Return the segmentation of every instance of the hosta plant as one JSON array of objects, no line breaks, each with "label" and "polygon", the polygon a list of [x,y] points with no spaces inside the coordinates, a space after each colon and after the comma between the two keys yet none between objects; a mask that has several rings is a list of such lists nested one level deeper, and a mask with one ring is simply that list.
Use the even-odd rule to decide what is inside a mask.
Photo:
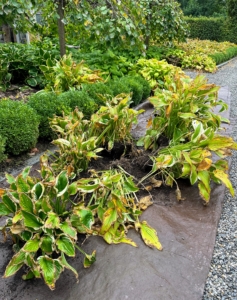
[{"label": "hosta plant", "polygon": [[83,118],[83,114],[76,108],[74,111],[67,116],[59,117],[55,116],[50,123],[52,130],[58,135],[58,139],[55,139],[52,143],[58,146],[58,155],[56,155],[52,167],[56,170],[69,169],[74,172],[78,174],[80,172],[87,170],[89,162],[93,159],[97,159],[98,157],[97,153],[104,149],[98,147],[97,137],[90,134],[90,122]]},{"label": "hosta plant", "polygon": [[90,255],[86,254],[77,244],[77,233],[80,232],[79,227],[88,226],[88,220],[78,211],[77,227],[73,226],[70,217],[74,208],[71,197],[77,193],[77,187],[75,183],[70,183],[66,171],[62,171],[59,175],[55,177],[51,169],[47,164],[47,159],[41,157],[42,168],[41,170],[42,180],[29,176],[30,167],[25,168],[22,173],[15,178],[10,175],[5,175],[10,187],[4,190],[0,190],[1,201],[0,204],[0,216],[7,216],[6,225],[1,228],[5,236],[10,233],[14,243],[13,247],[15,254],[7,266],[4,275],[5,278],[15,274],[25,264],[28,268],[28,272],[22,279],[29,279],[33,277],[39,278],[43,277],[50,289],[54,290],[56,281],[65,268],[71,270],[78,279],[78,272],[66,261],[66,256],[75,257],[77,248],[85,255],[84,266],[87,267],[95,261],[95,252]]},{"label": "hosta plant", "polygon": [[92,70],[87,67],[83,60],[79,63],[73,61],[71,53],[70,55],[65,55],[58,61],[53,61],[49,59],[46,60],[46,66],[42,65],[40,68],[42,72],[43,72],[48,83],[46,86],[46,90],[54,90],[58,94],[73,89],[81,89],[83,83],[91,83],[100,81],[104,81],[100,76],[100,71],[96,70]]},{"label": "hosta plant", "polygon": [[138,73],[144,77],[149,83],[152,90],[156,89],[158,87],[162,89],[168,77],[172,77],[175,73],[184,74],[184,72],[179,68],[167,63],[164,59],[160,61],[156,59],[139,59],[136,64],[135,64],[133,69],[133,73],[137,74]]},{"label": "hosta plant", "polygon": [[42,278],[52,291],[55,287],[55,283],[65,268],[71,270],[78,279],[78,272],[66,261],[66,256],[75,257],[77,248],[84,256],[84,267],[89,267],[95,260],[95,251],[90,255],[85,253],[77,244],[77,233],[102,236],[107,243],[111,244],[126,243],[136,247],[136,243],[126,236],[128,229],[133,226],[139,232],[147,246],[162,250],[161,245],[154,229],[148,225],[146,221],[139,221],[142,211],[152,204],[149,198],[144,198],[138,201],[135,194],[138,190],[131,176],[127,176],[123,170],[111,170],[99,172],[91,171],[92,175],[90,178],[82,178],[77,181],[70,183],[68,174],[70,170],[63,171],[56,177],[48,162],[48,158],[45,154],[41,159],[41,179],[29,176],[30,167],[26,168],[15,178],[7,173],[6,177],[10,187],[6,189],[0,189],[0,216],[7,216],[6,225],[0,228],[6,238],[7,233],[12,237],[14,244],[13,248],[15,253],[7,266],[4,274],[5,278],[13,275],[25,264],[28,268],[28,272],[22,279],[29,279],[33,277]]},{"label": "hosta plant", "polygon": [[154,107],[155,113],[155,117],[150,119],[147,125],[147,130],[145,135],[138,142],[139,145],[144,145],[145,149],[156,149],[158,145],[157,141],[161,135],[172,141],[173,144],[181,142],[189,141],[193,131],[192,122],[195,121],[201,122],[205,129],[211,127],[215,132],[219,129],[223,121],[228,122],[228,120],[213,112],[213,109],[218,106],[220,111],[224,111],[228,106],[221,100],[217,100],[217,94],[219,87],[213,84],[208,84],[206,79],[204,76],[200,75],[193,79],[183,75],[176,73],[173,78],[167,79],[163,89],[156,89],[154,96],[149,98],[149,100]]},{"label": "hosta plant", "polygon": [[129,108],[130,103],[131,99],[130,95],[121,94],[106,102],[106,106],[102,106],[97,112],[91,116],[91,123],[90,125],[91,135],[98,136],[97,144],[107,145],[108,150],[111,150],[113,147],[115,142],[120,142],[124,144],[132,142],[132,137],[130,132],[133,124],[137,124],[137,116],[144,111],[139,109],[139,111]]},{"label": "hosta plant", "polygon": [[98,157],[97,153],[103,150],[102,146],[110,150],[114,147],[114,142],[119,142],[124,144],[129,143],[133,140],[130,133],[132,125],[137,122],[137,115],[143,111],[141,110],[137,111],[130,108],[129,107],[131,96],[122,94],[106,102],[106,106],[102,106],[96,113],[92,115],[90,121],[84,119],[83,114],[77,109],[67,116],[60,117],[56,116],[51,120],[51,128],[58,134],[58,138],[52,142],[59,147],[58,155],[52,165],[53,168],[57,170],[69,168],[78,174],[79,172],[87,170],[89,162],[93,159],[97,159]]},{"label": "hosta plant", "polygon": [[[211,188],[210,184],[212,180],[216,183],[224,183],[232,195],[234,195],[234,190],[228,176],[228,162],[224,158],[230,155],[232,149],[237,150],[237,143],[234,142],[232,138],[224,136],[216,135],[211,127],[204,129],[202,122],[193,121],[192,125],[194,128],[190,141],[186,143],[179,143],[173,144],[158,151],[157,155],[151,156],[153,163],[152,170],[141,181],[141,182],[150,177],[161,176],[164,183],[169,186],[176,184],[177,187],[176,192],[178,201],[182,199],[181,193],[176,179],[185,178],[189,179],[192,185],[196,183],[198,184],[200,195],[205,202],[208,203],[210,198]],[[219,156],[221,159],[217,160],[215,159],[215,155]]]}]

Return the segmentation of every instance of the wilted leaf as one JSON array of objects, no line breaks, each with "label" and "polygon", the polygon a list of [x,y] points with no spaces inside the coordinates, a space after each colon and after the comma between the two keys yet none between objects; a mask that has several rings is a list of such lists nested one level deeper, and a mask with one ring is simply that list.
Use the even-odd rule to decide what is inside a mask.
[{"label": "wilted leaf", "polygon": [[85,258],[84,259],[84,264],[83,264],[85,268],[89,268],[96,260],[96,252],[95,249],[91,255],[86,254]]},{"label": "wilted leaf", "polygon": [[139,225],[140,229],[140,232],[143,240],[147,246],[157,248],[155,249],[162,250],[162,246],[160,242],[159,241],[156,230],[148,225],[146,221],[144,221]]},{"label": "wilted leaf", "polygon": [[103,235],[105,232],[109,230],[109,229],[114,223],[117,219],[117,212],[114,208],[110,208],[104,213],[103,218],[102,225],[100,233],[101,234]]},{"label": "wilted leaf", "polygon": [[154,203],[150,200],[153,198],[149,195],[147,196],[146,196],[140,199],[140,200],[137,205],[139,209],[146,210],[147,208],[148,207]]},{"label": "wilted leaf", "polygon": [[205,202],[208,203],[210,198],[210,191],[208,191],[205,185],[201,180],[198,184],[199,191],[200,195]]},{"label": "wilted leaf", "polygon": [[19,234],[25,230],[25,226],[22,224],[13,224],[10,228],[11,232],[14,234]]},{"label": "wilted leaf", "polygon": [[78,274],[76,270],[70,265],[68,263],[65,258],[64,253],[61,253],[61,257],[59,259],[60,263],[66,268],[72,271],[74,274],[77,280],[78,280]]},{"label": "wilted leaf", "polygon": [[234,197],[234,190],[232,185],[228,177],[228,173],[227,175],[224,171],[217,169],[218,170],[214,170],[213,175],[214,173],[214,176],[223,182],[229,190],[232,196]]},{"label": "wilted leaf", "polygon": [[197,170],[198,171],[208,170],[211,166],[212,164],[212,160],[208,158],[204,158],[201,162],[199,165],[198,163]]}]

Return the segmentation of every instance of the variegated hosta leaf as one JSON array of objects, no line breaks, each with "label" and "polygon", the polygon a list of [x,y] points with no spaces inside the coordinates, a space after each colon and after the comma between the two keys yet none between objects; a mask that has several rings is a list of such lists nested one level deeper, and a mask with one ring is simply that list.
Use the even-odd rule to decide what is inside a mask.
[{"label": "variegated hosta leaf", "polygon": [[139,228],[140,230],[141,235],[143,240],[147,246],[157,248],[155,249],[162,250],[162,246],[160,242],[159,241],[156,230],[150,226],[148,225],[146,221],[141,222],[143,223],[136,224],[136,228]]},{"label": "variegated hosta leaf", "polygon": [[225,185],[229,190],[232,196],[234,197],[234,190],[232,185],[228,177],[228,173],[227,175],[224,171],[217,169],[213,171],[214,176],[223,182]]},{"label": "variegated hosta leaf", "polygon": [[86,254],[84,259],[84,263],[83,264],[85,268],[89,268],[96,260],[96,252],[95,249],[91,255]]},{"label": "variegated hosta leaf", "polygon": [[26,253],[22,251],[20,251],[16,254],[15,254],[7,266],[3,277],[5,278],[13,275],[23,266],[25,259]]},{"label": "variegated hosta leaf", "polygon": [[60,197],[61,196],[67,191],[68,185],[69,184],[67,175],[66,171],[61,172],[58,176],[57,175],[55,187],[57,191],[57,197]]}]

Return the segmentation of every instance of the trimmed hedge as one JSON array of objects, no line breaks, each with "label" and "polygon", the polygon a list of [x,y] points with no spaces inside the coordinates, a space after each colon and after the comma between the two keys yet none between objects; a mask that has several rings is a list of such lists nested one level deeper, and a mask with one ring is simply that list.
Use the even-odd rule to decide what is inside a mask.
[{"label": "trimmed hedge", "polygon": [[39,135],[39,131],[38,129],[39,123],[39,119],[35,111],[25,103],[8,99],[0,100],[0,135],[6,139],[6,153],[17,155],[21,153],[29,150],[35,146]]},{"label": "trimmed hedge", "polygon": [[220,42],[220,41],[224,41],[222,29],[224,20],[223,18],[219,18],[209,17],[210,18],[204,17],[185,17],[185,21],[188,23],[190,32],[190,36],[188,36],[192,39],[196,39],[197,38],[203,40],[214,40]]},{"label": "trimmed hedge", "polygon": [[188,23],[190,32],[190,36],[189,37],[193,39],[210,40],[214,40],[218,42],[228,41],[237,44],[237,25],[236,23],[231,21],[230,19],[221,17],[215,18],[217,17],[185,17],[185,21]]}]

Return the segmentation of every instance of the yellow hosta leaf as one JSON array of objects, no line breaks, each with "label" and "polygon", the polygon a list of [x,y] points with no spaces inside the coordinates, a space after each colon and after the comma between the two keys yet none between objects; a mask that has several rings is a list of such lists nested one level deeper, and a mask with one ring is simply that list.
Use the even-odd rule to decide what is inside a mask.
[{"label": "yellow hosta leaf", "polygon": [[147,246],[157,248],[155,249],[162,250],[162,246],[160,242],[159,241],[156,230],[148,225],[146,221],[144,221],[137,226],[140,227],[140,232],[143,240]]},{"label": "yellow hosta leaf", "polygon": [[152,126],[152,117],[150,118],[149,119],[147,123],[146,128],[148,128]]},{"label": "yellow hosta leaf", "polygon": [[215,136],[214,138],[210,140],[208,144],[208,148],[213,151],[214,151],[226,148],[231,148],[235,146],[235,144],[232,138],[223,136]]},{"label": "yellow hosta leaf", "polygon": [[104,213],[103,218],[103,220],[101,229],[100,234],[104,234],[105,232],[109,230],[110,227],[114,224],[117,219],[117,212],[114,208],[110,208]]},{"label": "yellow hosta leaf", "polygon": [[172,103],[170,103],[166,109],[166,117],[169,117],[172,109]]},{"label": "yellow hosta leaf", "polygon": [[2,197],[4,195],[5,191],[4,189],[0,189],[0,197]]},{"label": "yellow hosta leaf", "polygon": [[234,196],[234,190],[232,185],[228,177],[228,173],[227,175],[224,171],[218,169],[213,172],[214,176],[223,182],[229,190],[232,196]]},{"label": "yellow hosta leaf", "polygon": [[138,208],[144,210],[148,209],[146,208],[153,204],[153,202],[151,200],[152,197],[149,195],[150,196],[146,196],[142,198],[141,199],[138,204]]},{"label": "yellow hosta leaf", "polygon": [[208,158],[204,158],[201,162],[197,167],[197,171],[200,171],[207,170],[211,167],[212,163],[212,160]]}]

